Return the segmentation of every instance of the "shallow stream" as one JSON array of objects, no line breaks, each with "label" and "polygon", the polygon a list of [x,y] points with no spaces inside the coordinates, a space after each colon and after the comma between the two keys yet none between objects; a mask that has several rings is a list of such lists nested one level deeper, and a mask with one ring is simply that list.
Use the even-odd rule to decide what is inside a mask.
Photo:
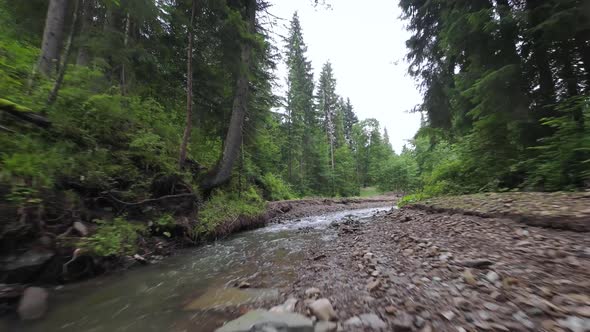
[{"label": "shallow stream", "polygon": [[[307,256],[307,249],[321,241],[329,241],[337,235],[336,230],[329,225],[351,217],[365,221],[376,212],[391,209],[389,207],[351,210],[291,220],[235,235],[231,238],[193,249],[188,249],[159,263],[59,288],[51,292],[49,311],[43,320],[32,322],[21,322],[13,318],[0,323],[0,330],[6,327],[8,331],[71,332],[139,332],[156,331],[191,332],[212,331],[231,316],[227,309],[258,301],[271,301],[278,298],[280,288],[288,286],[294,280],[295,274],[293,267]],[[236,284],[245,281],[252,284],[251,289],[237,289]]]}]

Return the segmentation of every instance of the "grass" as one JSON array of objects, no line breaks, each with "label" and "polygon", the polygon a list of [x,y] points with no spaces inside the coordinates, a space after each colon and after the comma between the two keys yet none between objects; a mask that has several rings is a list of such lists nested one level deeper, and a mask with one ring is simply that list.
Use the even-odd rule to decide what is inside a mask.
[{"label": "grass", "polygon": [[370,197],[377,196],[383,193],[376,188],[378,187],[364,187],[360,189],[360,193],[359,197]]}]

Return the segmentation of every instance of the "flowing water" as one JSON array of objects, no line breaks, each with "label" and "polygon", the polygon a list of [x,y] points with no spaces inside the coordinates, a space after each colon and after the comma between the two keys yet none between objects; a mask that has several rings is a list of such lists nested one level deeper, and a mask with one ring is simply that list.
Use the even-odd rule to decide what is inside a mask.
[{"label": "flowing water", "polygon": [[[187,250],[160,263],[127,271],[123,274],[97,278],[81,283],[69,285],[51,292],[50,309],[44,319],[34,322],[21,322],[14,318],[0,323],[0,330],[17,331],[111,332],[184,331],[210,331],[232,316],[227,309],[258,301],[271,301],[279,297],[278,289],[288,286],[295,277],[294,265],[305,258],[306,249],[321,241],[329,241],[337,235],[335,229],[328,227],[331,223],[343,220],[349,215],[366,221],[376,212],[386,210],[390,207],[343,211],[317,216],[297,219],[238,234],[228,239],[194,249]],[[236,282],[249,281],[254,288],[241,290],[235,287]]]}]

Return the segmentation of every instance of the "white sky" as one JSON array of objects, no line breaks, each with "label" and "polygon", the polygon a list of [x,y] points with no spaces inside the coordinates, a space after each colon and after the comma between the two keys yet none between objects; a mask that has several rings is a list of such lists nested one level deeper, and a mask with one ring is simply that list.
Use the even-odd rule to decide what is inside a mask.
[{"label": "white sky", "polygon": [[[407,64],[404,59],[406,51],[405,42],[409,36],[400,17],[401,11],[397,5],[397,0],[375,0],[360,2],[356,0],[329,0],[332,9],[314,8],[311,0],[271,0],[272,6],[267,12],[286,20],[278,20],[273,31],[282,36],[287,35],[287,27],[294,12],[298,12],[308,50],[307,55],[313,66],[316,81],[322,66],[327,60],[331,61],[337,82],[337,93],[345,98],[349,96],[359,119],[376,118],[388,131],[393,148],[398,154],[407,140],[413,137],[420,125],[420,115],[406,112],[421,101],[421,97],[412,78],[407,73]],[[280,66],[277,75],[284,87],[286,72],[285,66]],[[280,36],[275,36],[282,52],[284,44]],[[261,18],[266,21],[264,12]]]}]

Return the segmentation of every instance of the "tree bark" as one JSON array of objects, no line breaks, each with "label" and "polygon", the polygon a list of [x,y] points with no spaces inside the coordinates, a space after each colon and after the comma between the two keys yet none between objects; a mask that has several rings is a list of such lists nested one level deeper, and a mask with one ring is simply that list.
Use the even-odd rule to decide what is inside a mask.
[{"label": "tree bark", "polygon": [[68,0],[50,0],[46,18],[40,57],[37,65],[39,72],[46,76],[50,76],[57,66],[60,56],[61,47],[63,38],[64,23],[68,5]]},{"label": "tree bark", "polygon": [[73,38],[75,33],[78,16],[79,2],[81,0],[74,0],[75,4],[70,31],[64,48],[63,60],[59,68],[58,76],[50,93],[47,102],[48,106],[52,105],[56,100],[60,89],[63,83],[64,78],[67,67],[67,61],[71,53],[71,49]]},{"label": "tree bark", "polygon": [[[121,75],[120,80],[121,88],[121,93],[124,97],[127,93],[127,89],[126,70],[125,62],[123,62],[121,68]],[[125,49],[127,48],[129,39],[130,27],[131,22],[130,15],[129,11],[126,15],[124,37],[124,45]],[[194,10],[192,11],[191,22],[191,30],[192,28],[193,17],[194,15]],[[192,30],[188,33],[191,35],[191,41],[192,39]],[[190,44],[191,48],[192,50],[192,44],[191,46]]]},{"label": "tree bark", "polygon": [[[228,130],[224,143],[224,149],[220,160],[214,170],[205,178],[201,184],[203,190],[208,191],[225,183],[231,179],[231,175],[234,164],[239,155],[243,135],[242,131],[249,97],[249,76],[251,64],[251,58],[252,48],[251,41],[242,41],[241,50],[241,71],[238,77],[236,85],[236,90],[233,102],[232,113]],[[246,19],[248,23],[250,33],[255,33],[256,5],[256,0],[246,0]]]},{"label": "tree bark", "polygon": [[[82,11],[82,21],[79,35],[79,39],[89,33],[89,28],[91,24],[92,20],[92,14],[93,2],[90,0],[82,0],[83,4]],[[80,66],[88,66],[90,63],[90,52],[84,40],[80,40],[78,47],[78,52],[76,60],[76,64]]]},{"label": "tree bark", "polygon": [[185,129],[183,134],[183,138],[181,143],[179,159],[179,169],[182,170],[185,164],[188,145],[192,132],[192,120],[193,114],[192,110],[193,104],[192,100],[193,88],[193,71],[192,67],[193,49],[193,29],[194,17],[196,9],[196,0],[193,0],[191,12],[190,25],[188,28],[187,63],[187,93],[186,116]]}]

